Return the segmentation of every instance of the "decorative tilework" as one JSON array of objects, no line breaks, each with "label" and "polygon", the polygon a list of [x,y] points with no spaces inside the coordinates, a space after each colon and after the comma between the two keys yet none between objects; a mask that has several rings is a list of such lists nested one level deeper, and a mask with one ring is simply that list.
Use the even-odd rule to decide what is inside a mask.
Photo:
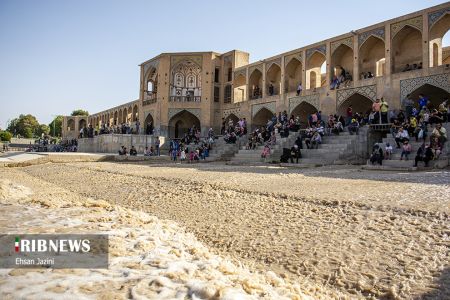
[{"label": "decorative tilework", "polygon": [[332,42],[331,45],[331,54],[333,54],[336,49],[341,45],[343,44],[349,47],[353,50],[353,37],[347,37],[347,38]]},{"label": "decorative tilework", "polygon": [[338,90],[337,93],[337,103],[338,107],[346,100],[355,94],[359,94],[368,98],[373,101],[377,100],[376,99],[377,90],[376,89],[376,85],[371,85],[369,86],[365,86],[354,88]]},{"label": "decorative tilework", "polygon": [[192,61],[198,65],[198,66],[202,67],[202,56],[200,55],[172,55],[171,58],[171,68],[172,68],[178,64],[180,62],[184,60],[188,60]]},{"label": "decorative tilework", "polygon": [[306,58],[309,59],[313,53],[317,51],[317,52],[321,53],[326,56],[326,45],[324,44],[319,46],[318,46],[314,48],[308,49],[306,52]]},{"label": "decorative tilework", "polygon": [[246,77],[246,69],[241,69],[234,72],[234,77],[235,79],[240,75],[244,75],[242,76]]},{"label": "decorative tilework", "polygon": [[421,31],[422,32],[423,27],[422,16],[420,16],[413,18],[409,19],[399,22],[392,24],[391,25],[391,39],[395,37],[395,36],[401,29],[407,25],[408,25]]},{"label": "decorative tilework", "polygon": [[384,41],[385,39],[385,31],[384,27],[380,27],[360,34],[358,35],[358,39],[359,47],[361,47],[364,42],[371,36],[373,35],[374,36],[380,38]]},{"label": "decorative tilework", "polygon": [[450,82],[449,73],[441,74],[415,78],[402,80],[400,82],[400,87],[401,99],[405,99],[407,95],[413,92],[417,89],[426,84],[441,88],[450,93]]},{"label": "decorative tilework", "polygon": [[232,114],[233,114],[238,117],[242,117],[240,115],[240,107],[236,107],[238,108],[227,109],[222,111],[222,117],[225,118]]},{"label": "decorative tilework", "polygon": [[443,9],[442,9],[428,14],[428,19],[429,31],[435,23],[444,15],[448,13],[450,13],[450,7],[448,7]]},{"label": "decorative tilework", "polygon": [[296,58],[301,64],[302,62],[302,53],[300,52],[298,53],[296,53],[285,56],[285,66],[294,58]]},{"label": "decorative tilework", "polygon": [[197,117],[200,121],[200,114],[201,110],[197,108],[170,108],[168,112],[168,120],[169,120],[174,116],[179,113],[183,111],[186,111],[191,113]]},{"label": "decorative tilework", "polygon": [[312,94],[310,95],[302,96],[298,96],[290,98],[289,99],[289,113],[290,115],[294,109],[303,102],[311,104],[313,106],[318,110],[320,110],[319,105],[319,94]]},{"label": "decorative tilework", "polygon": [[275,114],[276,112],[276,102],[267,102],[269,103],[264,103],[252,105],[252,117],[254,117],[261,109],[265,108],[269,110],[270,111]]}]

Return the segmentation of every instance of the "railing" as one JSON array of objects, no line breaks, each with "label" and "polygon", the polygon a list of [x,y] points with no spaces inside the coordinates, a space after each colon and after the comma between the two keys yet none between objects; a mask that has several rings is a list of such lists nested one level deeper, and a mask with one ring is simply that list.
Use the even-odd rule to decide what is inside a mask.
[{"label": "railing", "polygon": [[201,96],[170,96],[169,99],[169,101],[174,102],[201,102]]},{"label": "railing", "polygon": [[369,126],[371,130],[376,131],[389,132],[392,125],[391,123],[387,123],[383,124],[370,124]]},{"label": "railing", "polygon": [[147,105],[158,102],[157,101],[157,93],[155,92],[147,92],[145,98],[144,96],[143,104],[144,106]]}]

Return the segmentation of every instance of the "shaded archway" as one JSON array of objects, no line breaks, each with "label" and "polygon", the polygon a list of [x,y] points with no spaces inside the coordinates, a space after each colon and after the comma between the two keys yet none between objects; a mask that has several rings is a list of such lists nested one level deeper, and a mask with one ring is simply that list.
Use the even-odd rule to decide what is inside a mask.
[{"label": "shaded archway", "polygon": [[434,109],[433,108],[437,109],[438,107],[443,101],[446,97],[447,99],[450,97],[450,93],[449,93],[443,89],[429,84],[425,84],[410,93],[410,99],[414,100],[414,103],[415,107],[418,107],[418,103],[419,95],[422,94],[427,98],[429,99],[429,103],[427,107],[430,109]]},{"label": "shaded archway", "polygon": [[244,75],[243,74],[239,74],[238,76],[234,78],[234,103],[241,102],[245,100],[246,100],[247,95],[246,94],[246,79]]},{"label": "shaded archway", "polygon": [[446,13],[431,27],[429,35],[430,59],[430,67],[433,67],[442,65],[444,61],[443,52],[443,48],[447,47],[446,40],[444,37],[447,33],[450,27],[450,14]]},{"label": "shaded archway", "polygon": [[190,128],[191,128],[195,125],[196,129],[200,130],[200,121],[195,115],[188,111],[183,110],[172,117],[169,121],[169,133],[170,137],[174,138],[178,138],[183,137],[185,133],[188,133]]},{"label": "shaded archway", "polygon": [[302,102],[294,108],[291,113],[293,115],[296,117],[299,116],[301,125],[301,128],[306,128],[308,124],[308,116],[318,111],[312,104],[306,102]]},{"label": "shaded archway", "polygon": [[85,119],[80,119],[78,123],[79,127],[78,125],[78,128],[81,129],[87,126],[87,123]]},{"label": "shaded archway", "polygon": [[252,118],[252,130],[253,130],[258,127],[265,126],[269,122],[267,121],[271,120],[274,115],[274,113],[268,109],[264,107],[263,106]]},{"label": "shaded archway", "polygon": [[73,119],[69,119],[67,123],[68,131],[74,131],[75,129],[75,121]]},{"label": "shaded archway", "polygon": [[150,112],[149,112],[144,121],[144,131],[146,134],[150,134],[150,135],[154,133],[154,126],[155,126],[153,117]]},{"label": "shaded archway", "polygon": [[297,86],[301,83],[302,77],[302,66],[301,62],[297,59],[296,58],[292,58],[286,66],[285,69],[285,91],[288,92],[294,92],[297,90]]},{"label": "shaded archway", "polygon": [[122,123],[127,123],[128,119],[128,113],[127,108],[124,108],[122,116]]},{"label": "shaded archway", "polygon": [[[383,40],[379,38],[372,35],[360,46],[359,53],[359,72],[366,73],[370,72],[376,76],[383,76],[384,74],[385,48],[385,44]],[[377,62],[378,64],[380,68],[377,68]]]},{"label": "shaded archway", "polygon": [[230,119],[232,120],[234,125],[236,125],[238,123],[239,119],[236,115],[232,114],[228,115],[225,119],[227,125],[228,124]]},{"label": "shaded archway", "polygon": [[[317,51],[315,51],[309,58],[307,61],[306,80],[306,89],[311,89],[321,87],[323,81],[322,77],[325,77],[325,72],[322,66],[326,63],[326,59],[325,55]],[[312,76],[314,80],[310,80]]]},{"label": "shaded archway", "polygon": [[120,109],[118,114],[117,125],[120,125],[122,122],[122,117],[123,119],[122,114],[122,110]]},{"label": "shaded archway", "polygon": [[[275,63],[273,63],[269,68],[267,71],[266,76],[266,91],[268,96],[281,94],[280,93],[281,81],[281,70],[280,66]],[[270,87],[272,85],[273,89]]]},{"label": "shaded archway", "polygon": [[359,113],[363,115],[364,115],[371,112],[372,108],[373,101],[365,96],[362,95],[358,93],[355,93],[340,104],[337,111],[338,115],[343,116],[345,117],[349,106],[352,105],[352,112],[355,113]]},{"label": "shaded archway", "polygon": [[118,125],[118,117],[119,119],[118,111],[115,111],[114,114],[113,121],[113,125]]},{"label": "shaded archway", "polygon": [[249,78],[249,91],[250,99],[254,99],[261,98],[262,96],[262,74],[260,70],[256,69],[251,73],[251,74]]},{"label": "shaded archway", "polygon": [[392,62],[391,60],[392,68],[392,73],[396,73],[404,71],[406,69],[407,65],[411,66],[415,65],[418,66],[422,61],[422,36],[421,31],[417,29],[406,24],[393,38],[391,48]]},{"label": "shaded archway", "polygon": [[343,69],[353,75],[353,49],[346,45],[342,44],[333,52],[333,53],[331,57],[331,76],[335,76],[339,77],[342,74]]},{"label": "shaded archway", "polygon": [[134,105],[132,113],[132,121],[137,121],[139,119],[138,110],[138,106],[136,105]]}]

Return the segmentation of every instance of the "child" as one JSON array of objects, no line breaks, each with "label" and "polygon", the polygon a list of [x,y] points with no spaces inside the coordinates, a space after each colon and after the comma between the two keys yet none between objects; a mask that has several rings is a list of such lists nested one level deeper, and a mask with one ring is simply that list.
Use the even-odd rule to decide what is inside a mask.
[{"label": "child", "polygon": [[266,144],[261,155],[261,158],[266,158],[270,153],[270,149],[268,145]]},{"label": "child", "polygon": [[392,159],[392,157],[393,147],[389,144],[391,143],[386,143],[385,150],[385,159],[390,159],[388,160]]},{"label": "child", "polygon": [[184,149],[182,151],[181,149],[180,157],[180,161],[183,162],[186,160],[186,153]]},{"label": "child", "polygon": [[405,140],[403,143],[402,147],[402,151],[400,160],[404,159],[403,158],[404,155],[407,161],[408,159],[409,161],[409,157],[408,157],[411,152],[412,148],[411,150],[411,146],[408,141],[409,140]]}]

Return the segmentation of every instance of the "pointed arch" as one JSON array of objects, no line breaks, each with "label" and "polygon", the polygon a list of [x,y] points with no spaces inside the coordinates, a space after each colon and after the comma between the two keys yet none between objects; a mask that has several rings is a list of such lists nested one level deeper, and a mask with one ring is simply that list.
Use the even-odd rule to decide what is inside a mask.
[{"label": "pointed arch", "polygon": [[331,57],[331,76],[335,76],[339,77],[341,75],[346,75],[342,74],[343,70],[353,75],[353,64],[354,58],[353,49],[347,45],[342,43],[336,49],[333,53]]},{"label": "pointed arch", "polygon": [[201,130],[199,118],[192,113],[186,110],[182,110],[171,117],[169,121],[169,136],[173,138],[180,138],[184,136],[184,134],[188,133],[190,129],[194,126],[197,130]]},{"label": "pointed arch", "polygon": [[295,116],[299,116],[301,125],[301,128],[306,128],[308,124],[308,116],[317,112],[318,112],[317,108],[311,104],[307,102],[304,101],[300,103],[292,110],[291,114]]},{"label": "pointed arch", "polygon": [[238,74],[234,79],[234,103],[241,102],[247,99],[246,90],[247,90],[246,85],[246,79],[245,75],[241,74]]},{"label": "pointed arch", "polygon": [[252,118],[252,130],[258,127],[265,126],[269,120],[273,117],[274,113],[267,108],[265,107],[261,107],[254,115]]},{"label": "pointed arch", "polygon": [[140,119],[139,118],[138,106],[139,105],[135,104],[132,111],[132,121],[136,121]]},{"label": "pointed arch", "polygon": [[359,93],[355,93],[349,97],[341,103],[340,104],[337,110],[338,115],[345,116],[346,114],[347,109],[350,105],[352,106],[352,110],[355,114],[356,112],[364,114],[369,113],[371,112],[373,101],[369,98]]},{"label": "pointed arch", "polygon": [[151,112],[149,112],[146,117],[144,121],[144,132],[148,135],[152,135],[154,132],[154,119]]},{"label": "pointed arch", "polygon": [[75,123],[74,119],[68,119],[67,123],[68,131],[74,131],[75,129]]},{"label": "pointed arch", "polygon": [[435,22],[430,29],[429,38],[430,67],[434,67],[442,65],[444,60],[443,53],[443,48],[449,45],[444,45],[444,37],[450,29],[450,15],[448,11],[437,20]]},{"label": "pointed arch", "polygon": [[225,119],[227,125],[230,119],[232,120],[234,124],[237,124],[239,120],[239,119],[235,114],[231,113],[232,114],[229,114]]},{"label": "pointed arch", "polygon": [[370,72],[376,76],[384,76],[384,65],[377,70],[377,62],[379,64],[385,61],[385,44],[384,40],[377,36],[373,35],[366,39],[364,43],[360,45],[359,52],[359,70],[361,74]]},{"label": "pointed arch", "polygon": [[251,73],[249,77],[249,91],[250,99],[254,99],[261,98],[262,96],[262,77],[263,79],[262,72],[258,69],[254,69]]},{"label": "pointed arch", "polygon": [[[322,74],[322,67],[325,63],[326,66],[326,56],[322,53],[317,50],[315,50],[310,56],[307,61],[306,80],[306,89],[310,89],[317,88],[322,86],[323,79],[325,79],[325,73]],[[311,77],[313,77],[314,81],[311,81]]]},{"label": "pointed arch", "polygon": [[414,100],[414,101],[416,105],[417,106],[419,95],[422,94],[428,98],[430,102],[429,103],[428,107],[429,109],[433,109],[433,108],[437,109],[440,103],[441,104],[444,100],[445,99],[450,99],[450,93],[442,88],[435,85],[428,83],[426,83],[418,87],[410,93],[410,99]]},{"label": "pointed arch", "polygon": [[[276,63],[272,63],[268,69],[266,73],[266,87],[267,95],[272,96],[270,95],[275,95],[280,94],[281,80],[281,70],[280,66]],[[273,91],[272,89],[273,86]]]},{"label": "pointed arch", "polygon": [[297,86],[301,83],[302,77],[302,63],[297,58],[293,57],[289,61],[286,65],[285,70],[285,91],[288,92],[294,92],[297,90]]},{"label": "pointed arch", "polygon": [[407,65],[412,66],[415,64],[418,65],[422,62],[422,34],[420,30],[414,27],[409,25],[404,25],[395,35],[392,39],[391,48],[391,57],[392,73],[397,73],[402,71],[406,69]]}]

